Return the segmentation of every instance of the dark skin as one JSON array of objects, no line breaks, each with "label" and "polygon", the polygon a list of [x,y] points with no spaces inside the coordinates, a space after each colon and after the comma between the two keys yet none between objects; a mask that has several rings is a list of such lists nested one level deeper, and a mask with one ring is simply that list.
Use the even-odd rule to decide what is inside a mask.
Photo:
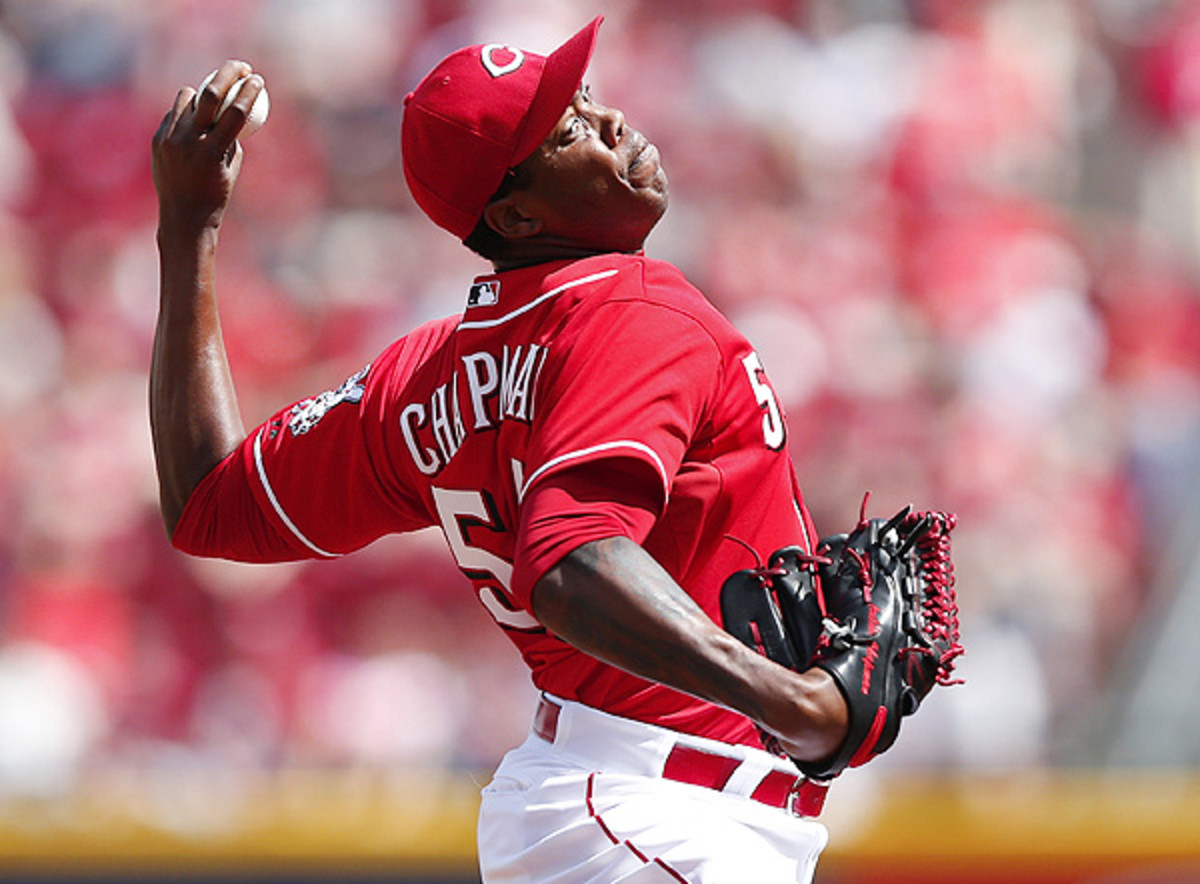
[{"label": "dark skin", "polygon": [[[168,532],[173,533],[192,490],[245,436],[221,332],[215,284],[218,232],[241,168],[242,148],[236,139],[263,81],[254,74],[221,118],[213,123],[221,98],[233,83],[252,72],[245,62],[226,61],[203,93],[181,89],[153,139],[153,176],[159,200],[160,306],[151,370],[150,411],[162,513]],[[815,760],[831,755],[843,741],[847,726],[846,703],[830,677],[821,670],[793,673],[754,653],[721,629],[641,546],[622,536],[588,542],[567,555],[538,581],[532,596],[532,614],[554,634],[598,659],[642,677],[741,712],[779,738],[783,748],[796,758]],[[496,270],[600,253],[638,251],[667,207],[667,181],[655,148],[626,122],[621,111],[599,105],[581,88],[549,137],[520,167],[521,186],[485,208],[484,219],[507,242],[504,256],[496,261]]]},{"label": "dark skin", "polygon": [[623,112],[596,103],[585,86],[577,94],[543,144],[519,166],[521,186],[505,197],[491,203],[483,214],[488,224],[508,241],[507,255],[495,262],[497,271],[526,264],[612,252],[637,252],[667,208],[667,177],[658,159],[658,151],[641,133],[626,124]]},{"label": "dark skin", "polygon": [[234,101],[213,125],[222,98],[234,82],[252,72],[248,63],[227,60],[200,96],[190,87],[181,90],[153,138],[153,177],[159,200],[160,304],[151,366],[150,405],[152,436],[159,479],[161,511],[168,531],[172,534],[190,494],[202,477],[239,444],[245,435],[221,332],[215,285],[215,260],[220,226],[242,165],[242,147],[235,139],[264,81],[253,75]]}]

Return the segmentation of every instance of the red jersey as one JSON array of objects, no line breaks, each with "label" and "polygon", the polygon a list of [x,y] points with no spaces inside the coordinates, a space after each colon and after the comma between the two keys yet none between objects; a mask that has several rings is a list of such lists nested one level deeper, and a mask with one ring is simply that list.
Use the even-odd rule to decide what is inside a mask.
[{"label": "red jersey", "polygon": [[[589,657],[546,631],[530,614],[530,594],[538,579],[564,555],[589,540],[623,534],[640,543],[718,624],[720,587],[730,573],[755,564],[748,546],[763,557],[788,544],[811,548],[814,532],[804,509],[786,446],[784,417],[753,347],[673,266],[641,256],[611,254],[574,261],[553,262],[476,278],[463,315],[419,326],[338,388],[282,410],[258,428],[196,487],[172,540],[186,552],[257,562],[343,555],[385,534],[438,525],[483,604],[517,646],[539,689],[615,714],[729,742],[758,743],[754,726],[741,715],[623,672]],[[590,488],[583,506],[577,496],[544,493],[569,476],[576,486],[603,467],[604,479],[636,484],[640,509],[605,502],[630,498],[602,487]]]}]

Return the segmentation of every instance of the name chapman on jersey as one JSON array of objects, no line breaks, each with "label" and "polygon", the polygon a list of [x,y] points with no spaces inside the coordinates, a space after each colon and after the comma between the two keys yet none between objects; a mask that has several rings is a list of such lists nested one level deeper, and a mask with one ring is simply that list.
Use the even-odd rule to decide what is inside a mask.
[{"label": "name chapman on jersey", "polygon": [[399,413],[400,428],[408,450],[417,468],[425,475],[435,475],[449,463],[466,439],[468,432],[481,432],[497,428],[503,420],[515,420],[528,423],[534,418],[536,383],[549,348],[531,343],[514,347],[504,346],[500,354],[482,351],[463,355],[448,381],[437,386],[428,400],[408,403]]},{"label": "name chapman on jersey", "polygon": [[[505,345],[498,355],[485,350],[463,355],[449,380],[437,386],[427,400],[407,403],[400,412],[399,423],[407,449],[419,471],[427,475],[435,475],[449,463],[464,442],[468,433],[496,429],[504,420],[533,421],[536,383],[549,348],[533,343],[512,347]],[[288,425],[291,435],[298,436],[310,432],[330,409],[343,402],[360,403],[365,391],[364,381],[370,369],[368,365],[349,378],[338,388],[299,402],[290,410]]]},{"label": "name chapman on jersey", "polygon": [[[468,433],[495,429],[504,420],[533,421],[536,382],[548,351],[546,347],[531,343],[514,347],[504,346],[499,354],[483,351],[463,355],[448,381],[437,386],[427,400],[408,403],[400,410],[399,425],[408,451],[418,469],[426,475],[435,475],[449,463],[464,442]],[[294,437],[311,431],[330,409],[343,402],[359,403],[365,392],[364,380],[371,368],[367,365],[337,388],[297,403],[289,413],[288,427]]]}]

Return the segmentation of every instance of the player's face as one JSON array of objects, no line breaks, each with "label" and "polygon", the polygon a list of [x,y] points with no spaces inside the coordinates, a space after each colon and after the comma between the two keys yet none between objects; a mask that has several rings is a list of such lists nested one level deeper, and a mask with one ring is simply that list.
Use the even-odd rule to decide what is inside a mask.
[{"label": "player's face", "polygon": [[634,251],[641,248],[644,241],[667,207],[668,180],[659,160],[658,149],[639,132],[626,124],[622,111],[595,103],[585,85],[579,90],[550,135],[524,165],[531,177],[527,192],[533,213],[542,221],[542,234],[601,251]]}]

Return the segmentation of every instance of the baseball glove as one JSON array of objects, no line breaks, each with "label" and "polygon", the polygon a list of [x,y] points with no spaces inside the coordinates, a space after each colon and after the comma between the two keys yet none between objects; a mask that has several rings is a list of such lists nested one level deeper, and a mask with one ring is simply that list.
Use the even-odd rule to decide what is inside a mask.
[{"label": "baseball glove", "polygon": [[[852,532],[822,539],[815,555],[791,546],[775,552],[764,567],[740,571],[728,578],[721,591],[721,609],[725,630],[772,660],[799,672],[815,665],[829,672],[846,698],[849,710],[849,732],[837,754],[817,762],[792,759],[810,780],[827,780],[886,751],[897,739],[901,718],[913,714],[934,686],[959,683],[952,678],[955,659],[962,654],[949,536],[957,521],[953,515],[939,512],[914,512],[907,506],[889,520],[865,518],[866,498],[859,522]],[[773,738],[764,734],[769,749],[779,748]]]}]

